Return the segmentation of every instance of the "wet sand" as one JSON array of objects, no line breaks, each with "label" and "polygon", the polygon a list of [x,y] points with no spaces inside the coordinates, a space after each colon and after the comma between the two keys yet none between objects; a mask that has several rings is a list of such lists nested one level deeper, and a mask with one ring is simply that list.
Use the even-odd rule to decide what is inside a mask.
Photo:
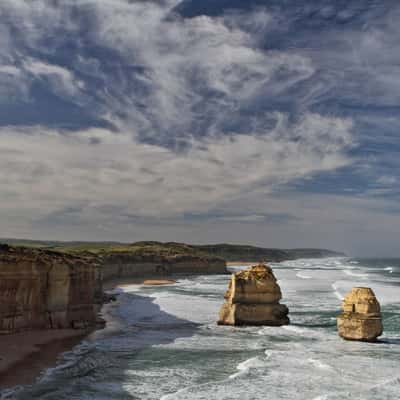
[{"label": "wet sand", "polygon": [[[118,305],[115,301],[102,306],[101,316],[106,322],[105,329],[99,329],[82,330],[72,329],[46,330],[30,331],[9,335],[0,335],[0,391],[7,388],[11,388],[18,385],[25,385],[34,383],[43,371],[56,365],[61,354],[70,350],[77,345],[84,339],[92,340],[101,335],[112,334],[121,329],[117,321],[113,319],[111,310]],[[120,286],[135,284],[154,285],[169,285],[177,282],[172,279],[126,279],[111,281],[104,284],[104,290],[110,290]]]},{"label": "wet sand", "polygon": [[90,332],[85,330],[61,329],[59,330],[50,330],[32,331],[0,336],[0,389],[9,388],[18,385],[23,385],[33,383],[43,370],[53,365],[55,365],[60,354],[72,349],[76,345]]},{"label": "wet sand", "polygon": [[111,290],[118,287],[123,287],[123,286],[136,284],[139,285],[166,285],[173,284],[177,282],[175,279],[171,278],[166,279],[162,279],[158,276],[159,277],[136,278],[124,278],[111,280],[103,283],[103,290],[108,291],[106,290]]},{"label": "wet sand", "polygon": [[255,262],[241,261],[231,261],[226,263],[228,267],[231,266],[253,266],[259,264],[259,262]]}]

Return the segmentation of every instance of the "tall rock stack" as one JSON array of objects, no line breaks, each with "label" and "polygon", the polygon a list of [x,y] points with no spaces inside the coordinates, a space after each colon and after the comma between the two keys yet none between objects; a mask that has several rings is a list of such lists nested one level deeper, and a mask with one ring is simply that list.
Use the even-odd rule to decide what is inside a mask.
[{"label": "tall rock stack", "polygon": [[337,317],[338,332],[341,337],[348,340],[369,341],[374,341],[382,334],[383,330],[379,303],[372,289],[364,287],[355,287],[347,294],[342,303],[343,313]]},{"label": "tall rock stack", "polygon": [[270,267],[264,264],[260,264],[234,274],[233,274],[227,291],[225,295],[226,302],[223,305],[220,311],[218,325],[258,325],[279,326],[289,324],[288,309],[285,305],[279,304],[282,296],[280,288]]}]

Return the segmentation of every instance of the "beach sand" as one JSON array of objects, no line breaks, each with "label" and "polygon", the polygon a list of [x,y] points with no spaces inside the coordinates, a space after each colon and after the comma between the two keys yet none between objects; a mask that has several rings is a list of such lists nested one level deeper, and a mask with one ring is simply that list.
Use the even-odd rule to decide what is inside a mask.
[{"label": "beach sand", "polygon": [[253,266],[259,264],[259,262],[255,262],[241,261],[229,261],[228,263],[227,261],[227,266],[245,266],[245,267],[249,266]]},{"label": "beach sand", "polygon": [[[88,330],[68,329],[48,330],[28,331],[10,335],[0,335],[0,390],[13,387],[19,385],[31,384],[37,379],[41,372],[55,365],[60,355],[78,345],[83,339],[92,340],[96,338],[100,335],[105,335],[112,334],[121,329],[118,322],[112,316],[112,308],[117,306],[116,301],[103,305],[101,315],[106,322],[105,328],[96,330],[92,329]],[[177,282],[172,279],[124,279],[108,282],[104,284],[104,290],[109,290],[126,285],[138,284],[151,285],[169,285]]]},{"label": "beach sand", "polygon": [[65,329],[51,330],[29,331],[10,335],[0,335],[0,389],[8,388],[13,386],[33,383],[41,371],[55,364],[60,354],[71,349],[76,345],[89,333],[87,330]]},{"label": "beach sand", "polygon": [[167,285],[176,283],[176,280],[171,278],[165,279],[161,279],[158,277],[149,277],[145,278],[123,278],[119,279],[111,280],[107,282],[103,283],[103,290],[107,291],[120,287],[137,284],[138,285]]}]

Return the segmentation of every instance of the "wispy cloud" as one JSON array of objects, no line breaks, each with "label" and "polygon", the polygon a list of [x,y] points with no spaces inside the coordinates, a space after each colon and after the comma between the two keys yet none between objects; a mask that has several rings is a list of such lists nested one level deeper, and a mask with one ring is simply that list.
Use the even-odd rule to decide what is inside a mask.
[{"label": "wispy cloud", "polygon": [[128,134],[111,132],[106,130],[94,129],[66,134],[61,131],[49,131],[42,127],[20,129],[4,128],[0,130],[0,149],[3,155],[0,161],[0,167],[4,174],[0,181],[1,187],[10,191],[10,208],[28,206],[38,214],[84,202],[88,206],[114,205],[137,215],[162,216],[181,215],[187,212],[206,211],[244,192],[254,190],[259,184],[270,190],[276,185],[323,170],[335,169],[349,163],[343,152],[351,143],[351,122],[342,120],[326,119],[310,114],[293,128],[283,119],[275,130],[254,134],[210,137],[192,140],[190,148],[183,152],[178,152],[156,145],[150,145],[136,141]]},{"label": "wispy cloud", "polygon": [[[18,116],[19,106],[28,117],[0,123],[0,191],[1,195],[0,216],[6,218],[9,229],[29,229],[29,223],[44,221],[76,221],[77,226],[90,222],[89,237],[96,223],[116,234],[117,227],[110,228],[110,221],[130,223],[129,215],[143,219],[179,219],[191,214],[207,216],[218,210],[227,210],[218,216],[221,223],[275,223],[280,220],[264,216],[296,215],[295,203],[288,202],[285,209],[271,199],[289,183],[307,179],[319,186],[330,172],[347,167],[348,177],[368,179],[377,185],[374,189],[388,189],[395,181],[396,173],[389,173],[378,155],[373,161],[369,148],[374,139],[373,126],[392,127],[385,141],[395,143],[396,133],[386,114],[372,106],[397,107],[399,74],[396,37],[399,29],[396,23],[400,8],[394,5],[390,14],[384,5],[374,8],[352,0],[344,7],[330,1],[283,8],[280,4],[274,7],[243,5],[235,10],[221,10],[212,16],[198,13],[186,18],[184,9],[192,3],[175,0],[150,1],[106,0],[67,0],[63,2],[4,0],[0,6],[0,73],[0,106]],[[70,114],[74,117],[73,129],[62,129]],[[57,104],[57,111],[50,127],[45,124]],[[79,116],[89,116],[89,121],[79,127]],[[349,179],[342,187],[355,187]],[[29,119],[39,108],[41,115]],[[356,203],[346,203],[349,211]]]}]

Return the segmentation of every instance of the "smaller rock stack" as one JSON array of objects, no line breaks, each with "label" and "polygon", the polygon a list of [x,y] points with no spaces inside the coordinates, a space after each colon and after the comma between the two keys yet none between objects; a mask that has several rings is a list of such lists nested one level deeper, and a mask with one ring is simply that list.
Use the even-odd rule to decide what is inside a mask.
[{"label": "smaller rock stack", "polygon": [[338,332],[341,337],[348,340],[369,341],[374,341],[382,334],[383,330],[379,303],[372,289],[364,287],[355,287],[347,294],[342,303],[343,313],[337,317]]},{"label": "smaller rock stack", "polygon": [[218,325],[258,325],[279,326],[289,324],[288,308],[284,305],[278,303],[282,297],[280,288],[270,267],[264,264],[260,264],[234,274],[233,274],[227,291],[225,295],[226,302],[223,305],[220,311]]}]

